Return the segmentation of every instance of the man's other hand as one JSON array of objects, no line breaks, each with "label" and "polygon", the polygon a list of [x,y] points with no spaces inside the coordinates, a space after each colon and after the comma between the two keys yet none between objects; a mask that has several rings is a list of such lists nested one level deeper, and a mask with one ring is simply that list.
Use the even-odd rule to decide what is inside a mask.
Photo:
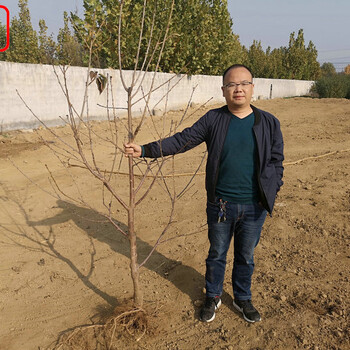
[{"label": "man's other hand", "polygon": [[130,154],[131,155],[134,157],[141,157],[142,151],[142,150],[141,146],[133,143],[125,143],[124,146],[125,155],[127,158]]}]

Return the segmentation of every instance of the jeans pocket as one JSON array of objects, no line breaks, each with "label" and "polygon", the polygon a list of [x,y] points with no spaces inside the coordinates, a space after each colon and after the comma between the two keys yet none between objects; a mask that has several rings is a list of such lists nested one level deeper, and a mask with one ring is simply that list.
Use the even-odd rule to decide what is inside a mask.
[{"label": "jeans pocket", "polygon": [[260,201],[255,203],[254,204],[257,209],[258,210],[262,211],[263,213],[263,211],[267,211],[262,202]]},{"label": "jeans pocket", "polygon": [[257,218],[261,218],[261,217],[265,218],[267,214],[267,211],[263,206],[261,202],[257,203],[254,203],[255,209],[255,217]]}]

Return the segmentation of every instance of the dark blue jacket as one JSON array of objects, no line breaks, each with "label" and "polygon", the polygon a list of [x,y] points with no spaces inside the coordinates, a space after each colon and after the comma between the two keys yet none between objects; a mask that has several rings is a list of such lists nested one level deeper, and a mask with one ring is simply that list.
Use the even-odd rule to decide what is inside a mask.
[{"label": "dark blue jacket", "polygon": [[[191,149],[196,146],[205,141],[207,146],[208,156],[206,167],[206,188],[208,201],[215,202],[215,190],[218,177],[220,159],[228,128],[232,115],[227,106],[209,111],[195,123],[182,131],[160,141],[156,141],[143,146],[143,156],[153,158],[181,153]],[[282,179],[283,175],[283,167],[282,163],[284,159],[283,150],[283,139],[278,119],[269,113],[251,106],[254,112],[255,118],[255,123],[253,128],[256,139],[258,151],[258,161],[257,168],[261,202],[265,209],[271,214],[273,209],[276,195],[283,183]]]}]

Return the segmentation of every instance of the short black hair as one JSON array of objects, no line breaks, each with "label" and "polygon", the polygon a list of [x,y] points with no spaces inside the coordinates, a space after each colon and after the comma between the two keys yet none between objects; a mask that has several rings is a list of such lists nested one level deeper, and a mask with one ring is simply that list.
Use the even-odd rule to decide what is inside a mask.
[{"label": "short black hair", "polygon": [[244,68],[249,71],[252,76],[253,79],[253,74],[250,68],[242,64],[234,64],[232,65],[225,70],[223,74],[223,82],[226,75],[231,69],[240,68]]}]

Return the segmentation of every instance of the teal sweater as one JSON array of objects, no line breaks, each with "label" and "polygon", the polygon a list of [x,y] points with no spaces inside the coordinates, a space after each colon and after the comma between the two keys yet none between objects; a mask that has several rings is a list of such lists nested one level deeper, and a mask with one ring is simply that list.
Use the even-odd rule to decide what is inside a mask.
[{"label": "teal sweater", "polygon": [[216,195],[226,201],[243,204],[249,204],[259,201],[258,181],[256,173],[257,153],[257,149],[256,140],[254,135],[253,128],[255,117],[252,112],[250,115],[242,119],[232,115],[227,134],[221,155],[218,180],[216,188]]}]

